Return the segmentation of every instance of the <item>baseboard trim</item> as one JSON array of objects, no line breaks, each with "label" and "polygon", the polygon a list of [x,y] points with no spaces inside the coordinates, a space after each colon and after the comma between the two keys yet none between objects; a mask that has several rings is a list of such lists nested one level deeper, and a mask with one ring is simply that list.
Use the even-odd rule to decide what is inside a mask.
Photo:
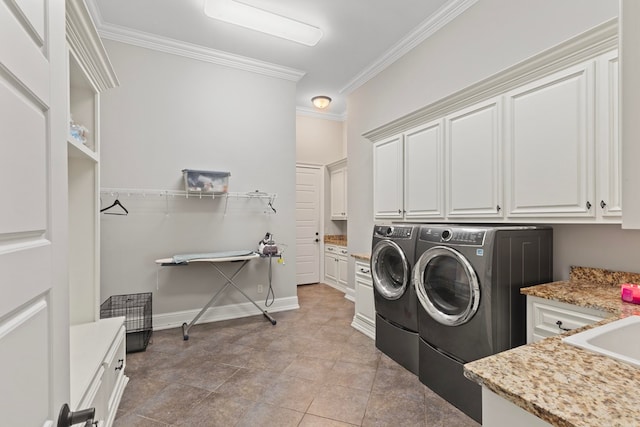
[{"label": "baseboard trim", "polygon": [[372,339],[375,340],[375,324],[360,315],[356,314],[353,319],[351,326],[355,329]]},{"label": "baseboard trim", "polygon": [[355,289],[347,287],[345,289],[345,299],[355,303]]},{"label": "baseboard trim", "polygon": [[[260,314],[254,305],[249,302],[245,303],[210,307],[202,316],[198,321],[197,324],[233,319],[252,316]],[[160,330],[180,327],[185,323],[191,322],[195,316],[199,313],[200,309],[189,310],[153,315],[153,330]],[[258,305],[270,313],[299,309],[298,299],[295,295],[294,297],[280,298],[276,299],[270,307],[265,307],[264,302],[257,302]]]}]

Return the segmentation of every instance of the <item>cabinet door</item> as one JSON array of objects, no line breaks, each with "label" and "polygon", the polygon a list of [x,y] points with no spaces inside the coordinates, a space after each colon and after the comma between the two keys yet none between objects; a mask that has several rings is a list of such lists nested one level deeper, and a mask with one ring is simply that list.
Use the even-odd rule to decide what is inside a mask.
[{"label": "cabinet door", "polygon": [[331,194],[331,219],[347,219],[346,202],[346,177],[347,171],[344,167],[340,169],[330,172]]},{"label": "cabinet door", "polygon": [[373,192],[374,214],[375,218],[384,219],[401,219],[403,216],[403,174],[402,170],[403,164],[403,140],[402,136],[394,136],[394,137],[375,143],[373,149]]},{"label": "cabinet door", "polygon": [[442,121],[439,120],[405,133],[404,138],[404,200],[405,218],[410,219],[433,218],[444,218],[443,199],[443,167],[444,163]]},{"label": "cabinet door", "polygon": [[593,125],[594,121],[593,74],[593,62],[572,67],[514,90],[507,95],[507,129],[509,200],[509,216],[560,216],[589,217],[594,215]]},{"label": "cabinet door", "polygon": [[325,250],[325,263],[324,267],[325,271],[324,275],[326,283],[337,284],[338,280],[338,274],[337,255],[334,247],[326,247]]},{"label": "cabinet door", "polygon": [[367,264],[360,262],[356,262],[355,267],[355,291],[356,295],[355,302],[355,316],[365,321],[370,325],[375,325],[375,309],[374,294],[370,270],[369,266]]},{"label": "cabinet door", "polygon": [[501,169],[500,142],[501,138],[500,99],[496,98],[470,107],[446,117],[447,159],[448,217],[501,217]]},{"label": "cabinet door", "polygon": [[[346,255],[341,255],[337,258],[338,272],[338,284],[346,288],[348,284],[348,263]],[[346,250],[344,250],[345,254],[346,254]]]},{"label": "cabinet door", "polygon": [[619,101],[618,90],[619,86],[618,77],[619,67],[618,52],[614,51],[600,57],[597,61],[598,91],[597,116],[597,146],[596,151],[598,155],[596,159],[598,179],[596,192],[598,196],[595,208],[598,212],[600,218],[611,219],[619,219],[622,215],[622,192],[621,177],[622,169],[621,144],[619,132]]}]

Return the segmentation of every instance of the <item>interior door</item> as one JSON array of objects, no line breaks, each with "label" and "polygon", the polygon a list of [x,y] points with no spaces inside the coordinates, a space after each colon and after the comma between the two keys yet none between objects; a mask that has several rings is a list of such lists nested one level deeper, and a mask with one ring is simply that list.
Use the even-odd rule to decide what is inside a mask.
[{"label": "interior door", "polygon": [[57,417],[60,405],[69,398],[69,341],[68,292],[66,284],[66,143],[65,136],[66,116],[65,11],[64,2],[56,0],[40,1],[17,0],[0,3],[0,134],[0,195],[3,207],[0,212],[0,364],[3,368],[0,384],[0,424],[8,426],[50,426]]},{"label": "interior door", "polygon": [[320,185],[321,169],[318,167],[297,165],[296,170],[296,280],[298,285],[303,284],[316,283],[320,282],[320,253],[319,248],[320,228]]}]

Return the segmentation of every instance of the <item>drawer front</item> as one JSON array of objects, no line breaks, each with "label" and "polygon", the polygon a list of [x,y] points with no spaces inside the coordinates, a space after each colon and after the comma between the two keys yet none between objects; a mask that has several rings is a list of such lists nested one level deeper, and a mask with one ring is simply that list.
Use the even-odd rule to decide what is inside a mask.
[{"label": "drawer front", "polygon": [[530,325],[529,330],[532,335],[528,341],[537,341],[544,338],[560,334],[570,330],[595,323],[609,316],[607,313],[556,302],[552,304],[535,300],[528,304]]},{"label": "drawer front", "polygon": [[369,264],[357,261],[355,264],[355,268],[356,280],[368,282],[371,286],[372,284],[371,272]]},{"label": "drawer front", "polygon": [[107,406],[107,411],[110,413],[116,410],[118,384],[123,380],[126,363],[126,331],[123,325],[116,336],[103,362],[104,370],[104,379],[105,391],[108,397]]}]

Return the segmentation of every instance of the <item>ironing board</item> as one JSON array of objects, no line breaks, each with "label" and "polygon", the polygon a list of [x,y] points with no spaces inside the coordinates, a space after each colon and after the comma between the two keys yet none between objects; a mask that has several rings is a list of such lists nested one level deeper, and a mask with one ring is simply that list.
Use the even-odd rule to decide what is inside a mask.
[{"label": "ironing board", "polygon": [[[194,318],[190,323],[183,323],[182,327],[183,335],[183,340],[189,340],[188,330],[195,324],[208,308],[212,306],[219,297],[229,286],[233,286],[237,290],[250,302],[270,321],[272,325],[276,325],[276,320],[266,311],[259,306],[233,281],[237,276],[251,260],[261,257],[258,253],[251,251],[237,251],[233,252],[219,252],[199,254],[194,254],[176,255],[171,258],[158,259],[154,262],[160,266],[182,266],[197,262],[209,263],[226,281],[225,285],[214,294],[213,296]],[[229,277],[219,268],[217,264],[226,262],[242,262],[233,274]]]}]

